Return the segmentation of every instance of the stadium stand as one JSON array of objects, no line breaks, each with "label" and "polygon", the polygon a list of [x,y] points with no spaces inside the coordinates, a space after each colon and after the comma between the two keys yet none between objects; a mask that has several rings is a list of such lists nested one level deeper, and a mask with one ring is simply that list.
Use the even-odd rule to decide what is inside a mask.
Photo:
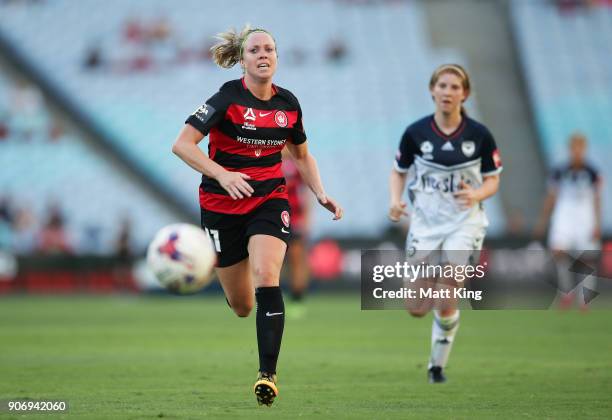
[{"label": "stadium stand", "polygon": [[0,67],[0,125],[4,126],[0,140],[0,195],[10,230],[5,232],[3,245],[11,251],[20,254],[45,251],[45,223],[55,207],[64,221],[66,251],[78,254],[111,254],[116,251],[116,245],[124,219],[130,219],[133,252],[141,251],[159,227],[177,220],[177,216],[173,214],[138,184],[115,166],[112,160],[100,153],[68,124],[63,128],[64,122],[49,110],[41,93],[27,82],[17,81]]},{"label": "stadium stand", "polygon": [[[433,110],[427,84],[432,68],[443,62],[466,62],[456,51],[431,49],[425,36],[423,12],[417,2],[391,2],[360,4],[330,1],[317,2],[269,0],[264,7],[251,8],[247,2],[205,4],[192,0],[185,1],[182,8],[173,8],[161,0],[152,0],[145,9],[116,0],[106,2],[57,0],[38,4],[11,4],[4,6],[0,15],[0,29],[63,89],[118,140],[124,153],[161,175],[157,181],[165,183],[186,201],[196,202],[197,175],[168,151],[186,116],[194,110],[226,80],[240,76],[239,70],[225,71],[217,68],[206,58],[205,48],[211,45],[211,35],[242,23],[235,18],[247,6],[251,24],[268,28],[278,39],[280,65],[276,83],[292,90],[301,101],[311,149],[319,162],[327,189],[348,209],[344,223],[333,223],[323,210],[317,209],[313,235],[379,235],[387,226],[387,178],[399,139],[407,123]],[[504,231],[504,219],[498,199],[487,202],[492,234]],[[472,103],[469,112],[478,117],[477,107]],[[363,27],[376,27],[376,31],[363,31]],[[27,29],[34,24],[37,31]]]},{"label": "stadium stand", "polygon": [[567,9],[545,1],[511,2],[515,33],[531,97],[532,106],[542,142],[542,147],[549,167],[556,165],[567,159],[567,140],[574,131],[584,132],[589,140],[589,158],[601,171],[605,181],[605,192],[603,200],[603,230],[612,232],[612,191],[610,181],[612,177],[612,168],[605,159],[612,155],[612,128],[609,123],[612,106],[612,45],[609,41],[612,37],[612,7],[603,5]]}]

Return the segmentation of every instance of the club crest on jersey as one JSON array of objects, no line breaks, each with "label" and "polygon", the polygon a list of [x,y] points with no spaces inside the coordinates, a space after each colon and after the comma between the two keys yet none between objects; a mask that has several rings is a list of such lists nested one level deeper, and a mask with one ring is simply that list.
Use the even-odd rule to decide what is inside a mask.
[{"label": "club crest on jersey", "polygon": [[426,140],[426,141],[422,142],[420,146],[420,149],[423,154],[423,159],[431,160],[433,159],[433,155],[432,154],[434,146],[433,145],[430,141]]},{"label": "club crest on jersey", "polygon": [[475,142],[473,141],[463,141],[461,145],[461,149],[463,153],[466,157],[470,157],[474,154],[475,150]]},{"label": "club crest on jersey", "polygon": [[281,214],[281,219],[284,225],[288,228],[290,225],[290,216],[288,211],[283,211]]},{"label": "club crest on jersey", "polygon": [[275,114],[274,118],[277,125],[282,128],[286,127],[288,124],[288,118],[285,112],[283,111],[277,111]]},{"label": "club crest on jersey", "polygon": [[259,149],[255,149],[254,153],[256,157],[260,157],[262,150],[263,149],[257,148]]}]

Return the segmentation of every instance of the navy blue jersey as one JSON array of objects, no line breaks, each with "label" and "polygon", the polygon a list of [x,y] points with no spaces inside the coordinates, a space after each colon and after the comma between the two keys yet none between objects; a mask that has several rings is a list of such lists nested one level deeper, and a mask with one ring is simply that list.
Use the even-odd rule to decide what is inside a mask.
[{"label": "navy blue jersey", "polygon": [[553,169],[550,176],[549,183],[549,188],[556,193],[556,198],[554,211],[552,216],[553,226],[559,223],[574,224],[579,220],[582,227],[594,223],[596,211],[595,206],[595,195],[600,185],[601,181],[599,173],[594,167],[589,164],[585,164],[578,168],[574,168],[567,164]]},{"label": "navy blue jersey", "polygon": [[403,134],[396,160],[396,169],[400,172],[406,172],[414,162],[417,156],[428,162],[450,168],[476,161],[480,162],[480,171],[484,176],[497,174],[501,172],[502,168],[498,150],[494,139],[489,130],[483,125],[468,117],[464,117],[462,123],[453,133],[446,135],[438,128],[433,116],[432,114],[410,125]]},{"label": "navy blue jersey", "polygon": [[[482,209],[476,205],[471,209],[460,209],[453,194],[459,190],[461,181],[477,189],[482,183],[483,177],[499,174],[502,170],[501,160],[494,138],[485,126],[466,116],[456,130],[448,135],[444,134],[437,125],[432,114],[410,125],[403,134],[395,161],[395,168],[398,172],[405,173],[414,166],[414,171],[409,184],[414,210],[418,220],[424,220],[427,224],[439,225],[461,223],[471,215]],[[485,225],[486,219],[483,213],[480,218]]]},{"label": "navy blue jersey", "polygon": [[594,188],[599,181],[599,173],[596,168],[587,163],[578,168],[574,168],[568,164],[562,165],[553,169],[551,172],[549,182],[549,187],[558,190],[562,188],[566,188],[573,189],[574,194],[581,190],[590,190]]}]

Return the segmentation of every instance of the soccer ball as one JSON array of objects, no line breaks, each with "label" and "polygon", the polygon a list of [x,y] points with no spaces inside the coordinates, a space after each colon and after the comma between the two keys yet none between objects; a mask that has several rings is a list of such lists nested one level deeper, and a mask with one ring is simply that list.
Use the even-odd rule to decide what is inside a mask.
[{"label": "soccer ball", "polygon": [[147,251],[147,264],[163,286],[176,293],[194,293],[208,285],[211,281],[213,268],[216,261],[216,254],[210,238],[201,228],[188,224],[171,224],[159,230],[150,244]]}]

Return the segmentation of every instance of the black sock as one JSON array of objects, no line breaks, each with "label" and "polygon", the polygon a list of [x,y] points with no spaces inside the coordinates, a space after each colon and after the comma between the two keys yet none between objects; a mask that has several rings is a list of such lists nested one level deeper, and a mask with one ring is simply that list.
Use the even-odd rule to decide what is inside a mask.
[{"label": "black sock", "polygon": [[260,365],[260,371],[274,374],[276,371],[276,367],[281,344],[285,318],[284,309],[284,304],[281,289],[278,287],[265,287],[257,288],[255,294],[257,306],[256,321],[258,345]]}]

